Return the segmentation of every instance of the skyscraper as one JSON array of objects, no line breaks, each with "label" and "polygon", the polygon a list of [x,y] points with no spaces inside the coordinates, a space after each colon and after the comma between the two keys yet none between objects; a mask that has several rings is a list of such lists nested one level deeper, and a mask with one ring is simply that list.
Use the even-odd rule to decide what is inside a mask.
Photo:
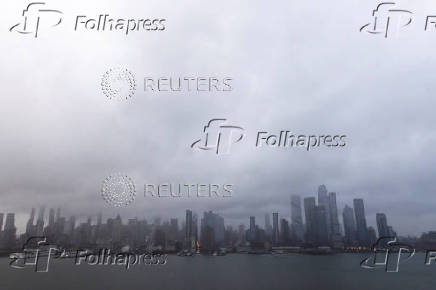
[{"label": "skyscraper", "polygon": [[76,218],[75,216],[71,216],[69,220],[70,226],[71,231],[73,232],[76,226]]},{"label": "skyscraper", "polygon": [[15,229],[15,214],[13,213],[8,213],[6,217],[5,225],[4,230],[5,231],[13,229]]},{"label": "skyscraper", "polygon": [[46,207],[42,206],[39,211],[38,216],[36,227],[36,235],[41,236],[43,235],[44,229],[44,222],[45,208]]},{"label": "skyscraper", "polygon": [[3,233],[2,237],[3,241],[3,247],[7,249],[14,249],[16,246],[16,235],[15,218],[15,214],[13,213],[9,213],[6,215],[6,219]]},{"label": "skyscraper", "polygon": [[201,238],[200,236],[201,242],[201,250],[202,252],[211,253],[215,250],[216,250],[215,236],[215,232],[213,226],[209,225],[205,222],[205,218],[204,217],[201,221]]},{"label": "skyscraper", "polygon": [[179,238],[179,234],[178,219],[176,218],[171,218],[170,220],[170,224],[169,239],[174,240],[178,240]]},{"label": "skyscraper", "polygon": [[273,245],[277,246],[279,242],[279,230],[278,217],[278,213],[273,213],[273,228],[272,239]]},{"label": "skyscraper", "polygon": [[250,225],[248,230],[247,233],[246,237],[247,241],[252,242],[256,241],[256,230],[255,218],[254,216],[250,216]]},{"label": "skyscraper", "polygon": [[196,243],[197,240],[198,242],[198,217],[196,213],[193,213],[192,218],[192,238],[194,242],[194,247]]},{"label": "skyscraper", "polygon": [[329,240],[331,235],[330,209],[330,204],[329,197],[327,194],[327,189],[325,185],[320,185],[318,188],[318,206],[323,206],[325,209],[325,217],[327,228],[327,234]]},{"label": "skyscraper", "polygon": [[55,222],[55,210],[52,208],[50,208],[49,213],[49,222],[48,226],[51,227],[53,227]]},{"label": "skyscraper", "polygon": [[281,219],[280,222],[280,241],[282,246],[287,246],[289,242],[290,236],[290,230],[288,221],[285,219]]},{"label": "skyscraper", "polygon": [[334,192],[330,192],[329,195],[329,199],[330,219],[330,223],[331,227],[330,227],[332,234],[339,234],[340,236],[340,226],[338,216],[337,204],[336,199],[336,193]]},{"label": "skyscraper", "polygon": [[391,237],[396,237],[397,235],[397,234],[394,230],[392,226],[388,226],[388,230],[390,238]]},{"label": "skyscraper", "polygon": [[253,230],[254,231],[256,226],[255,222],[255,218],[254,216],[250,216],[250,230]]},{"label": "skyscraper", "polygon": [[101,226],[102,224],[102,214],[100,211],[97,216],[97,226]]},{"label": "skyscraper", "polygon": [[357,232],[357,239],[359,243],[360,246],[369,246],[370,242],[368,236],[368,231],[366,219],[365,214],[364,203],[363,199],[354,199],[353,202],[355,215]]},{"label": "skyscraper", "polygon": [[334,192],[330,192],[329,195],[329,201],[330,223],[330,239],[332,243],[333,247],[338,248],[343,246],[339,220],[338,216],[338,212],[336,198],[336,193]]},{"label": "skyscraper", "polygon": [[73,216],[71,216],[69,220],[66,222],[63,230],[63,234],[70,235],[72,235],[74,231],[75,227],[75,217]]},{"label": "skyscraper", "polygon": [[202,221],[202,228],[210,228],[213,230],[213,234],[215,242],[215,245],[219,245],[223,243],[224,242],[225,234],[225,229],[224,220],[220,215],[216,214],[211,211],[207,212],[204,212],[203,218]]},{"label": "skyscraper", "polygon": [[296,234],[295,235],[296,240],[300,242],[304,240],[304,233],[303,220],[302,215],[301,200],[299,195],[291,195],[291,222],[292,232]]},{"label": "skyscraper", "polygon": [[308,197],[304,199],[305,216],[306,222],[306,236],[305,238],[307,243],[311,243],[314,242],[314,237],[315,239],[314,232],[315,221],[314,218],[314,210],[316,205],[316,201],[315,197]]},{"label": "skyscraper", "polygon": [[[112,242],[116,245],[120,243],[121,241],[121,235],[123,224],[122,225],[122,220],[119,214],[118,214],[116,218],[113,220],[112,229]],[[90,228],[90,222],[88,218],[88,223],[79,225],[82,226],[85,233],[85,236],[88,236],[88,231]]]},{"label": "skyscraper", "polygon": [[343,210],[343,219],[345,235],[345,242],[347,246],[354,246],[356,242],[356,226],[354,214],[354,210],[346,204]]},{"label": "skyscraper", "polygon": [[316,206],[313,210],[314,220],[314,241],[316,246],[328,246],[329,242],[328,235],[328,229],[326,217],[326,210],[324,206]]},{"label": "skyscraper", "polygon": [[241,224],[238,227],[238,241],[242,244],[246,243],[245,242],[245,225]]},{"label": "skyscraper", "polygon": [[3,224],[4,214],[2,213],[0,213],[0,232],[1,232],[3,228]]},{"label": "skyscraper", "polygon": [[387,218],[385,214],[383,213],[377,213],[376,216],[377,227],[379,236],[379,238],[384,237],[389,237],[390,235],[389,227],[388,226],[387,222]]},{"label": "skyscraper", "polygon": [[191,248],[192,246],[192,242],[191,240],[193,236],[193,224],[192,211],[190,210],[186,210],[185,229],[185,247],[187,248]]},{"label": "skyscraper", "polygon": [[368,228],[367,234],[368,240],[368,244],[371,245],[375,244],[377,239],[376,232],[374,228],[370,226]]},{"label": "skyscraper", "polygon": [[28,237],[36,235],[36,229],[34,225],[35,212],[35,208],[32,208],[31,211],[30,217],[27,223],[26,228],[26,233]]},{"label": "skyscraper", "polygon": [[265,214],[265,232],[267,237],[271,238],[272,234],[272,228],[270,220],[270,216],[267,212],[267,214]]},{"label": "skyscraper", "polygon": [[58,222],[61,217],[61,212],[60,208],[57,208],[56,215],[56,222]]}]

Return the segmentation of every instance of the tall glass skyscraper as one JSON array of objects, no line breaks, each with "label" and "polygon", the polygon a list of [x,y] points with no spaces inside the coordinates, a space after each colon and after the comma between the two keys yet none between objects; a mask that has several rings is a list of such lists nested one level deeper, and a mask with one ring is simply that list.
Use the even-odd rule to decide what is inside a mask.
[{"label": "tall glass skyscraper", "polygon": [[377,213],[376,216],[377,227],[378,231],[379,237],[389,237],[390,235],[389,227],[388,226],[387,222],[387,218],[385,214],[383,213]]},{"label": "tall glass skyscraper", "polygon": [[247,240],[251,242],[256,240],[256,227],[255,218],[254,216],[250,216],[250,226],[247,233]]},{"label": "tall glass skyscraper", "polygon": [[363,199],[354,199],[353,202],[355,215],[357,231],[357,239],[359,243],[360,246],[369,246],[370,242],[368,236],[368,231],[366,219],[365,214],[364,203]]},{"label": "tall glass skyscraper", "polygon": [[[211,211],[207,212],[204,212],[202,222],[202,228],[203,228],[207,227],[212,229],[215,242],[218,245],[224,241],[225,227],[224,222],[224,218],[216,214]],[[253,222],[255,227],[255,220],[250,218],[250,223]]]},{"label": "tall glass skyscraper", "polygon": [[190,248],[192,243],[191,238],[192,240],[193,234],[193,222],[192,211],[190,210],[186,210],[185,229],[185,247]]},{"label": "tall glass skyscraper", "polygon": [[6,215],[6,219],[3,232],[2,241],[3,239],[3,244],[2,246],[7,249],[11,249],[15,248],[16,244],[16,230],[17,230],[15,226],[15,214],[13,213],[9,213]]},{"label": "tall glass skyscraper", "polygon": [[325,185],[320,185],[318,188],[318,206],[323,206],[325,209],[325,218],[327,226],[327,234],[329,239],[330,239],[331,233],[330,208],[330,202],[329,197],[327,194],[327,189]]},{"label": "tall glass skyscraper", "polygon": [[327,220],[326,221],[325,215],[326,217],[326,210],[324,206],[315,206],[314,211],[314,225],[315,245],[318,246],[327,246],[329,245]]},{"label": "tall glass skyscraper", "polygon": [[304,239],[304,230],[302,214],[301,201],[300,196],[296,195],[292,195],[291,198],[291,225],[292,229],[295,234],[295,238],[299,241],[303,241]]},{"label": "tall glass skyscraper", "polygon": [[272,237],[273,245],[277,246],[279,242],[279,230],[278,217],[278,213],[273,213],[273,230]]},{"label": "tall glass skyscraper", "polygon": [[345,244],[348,246],[355,246],[356,242],[356,226],[354,212],[353,208],[352,208],[347,205],[346,204],[343,210],[343,218],[345,237]]},{"label": "tall glass skyscraper", "polygon": [[272,228],[270,220],[270,214],[266,213],[268,214],[265,214],[265,232],[268,237],[271,237],[272,233]]},{"label": "tall glass skyscraper", "polygon": [[314,242],[314,228],[315,224],[314,215],[314,210],[316,205],[316,201],[315,197],[306,197],[308,198],[304,198],[305,220],[306,218],[306,242],[311,243],[309,242]]},{"label": "tall glass skyscraper", "polygon": [[334,192],[330,192],[329,195],[329,202],[330,224],[330,238],[331,242],[334,247],[339,247],[343,246],[343,243],[341,233],[339,220],[338,216],[338,212],[336,198],[336,193]]},{"label": "tall glass skyscraper", "polygon": [[53,227],[55,222],[55,210],[52,208],[50,208],[49,211],[49,221],[48,225],[49,227]]},{"label": "tall glass skyscraper", "polygon": [[3,226],[4,214],[2,213],[0,213],[0,233],[2,230]]}]

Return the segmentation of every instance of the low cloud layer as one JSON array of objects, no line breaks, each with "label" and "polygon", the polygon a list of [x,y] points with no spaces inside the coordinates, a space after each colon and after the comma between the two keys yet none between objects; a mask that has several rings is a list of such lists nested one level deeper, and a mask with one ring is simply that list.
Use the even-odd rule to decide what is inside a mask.
[{"label": "low cloud layer", "polygon": [[[263,226],[263,215],[275,211],[288,218],[290,214],[290,194],[315,195],[319,184],[326,184],[329,191],[337,192],[340,209],[357,197],[364,198],[369,224],[374,225],[376,212],[386,212],[389,222],[400,235],[415,234],[435,229],[436,183],[434,176],[436,129],[434,79],[436,32],[424,31],[425,16],[436,12],[436,6],[430,1],[398,3],[403,8],[415,11],[413,24],[389,39],[359,31],[361,26],[372,20],[371,14],[378,2],[334,1],[327,3],[305,3],[294,1],[265,2],[233,1],[176,1],[108,1],[104,4],[92,4],[87,1],[58,1],[46,4],[63,11],[66,22],[52,30],[42,32],[37,39],[9,31],[10,26],[20,21],[21,12],[28,3],[22,0],[5,2],[0,21],[2,44],[0,77],[3,81],[0,130],[0,212],[15,212],[21,229],[33,206],[61,207],[65,215],[94,216],[101,210],[107,216],[119,213],[124,217],[183,217],[185,209],[190,208],[200,214],[205,210],[217,210],[230,224],[247,223],[249,215],[255,215]],[[76,15],[97,15],[106,13],[120,18],[155,17],[166,18],[166,30],[158,33],[138,32],[130,35],[108,32],[73,32],[70,21]],[[233,77],[232,92],[144,93],[141,86],[144,76],[160,77],[201,76]],[[142,197],[143,183],[203,183],[234,184],[233,198],[225,199],[166,199],[152,200]],[[258,148],[254,147],[257,131],[279,134],[282,129],[305,135],[347,134],[347,145],[340,149],[319,148],[308,152],[301,148]],[[233,147],[231,155],[217,156],[210,152],[195,152],[189,146],[202,136],[203,128],[211,118],[227,118],[231,124],[244,127],[247,138]],[[100,187],[105,177],[115,172],[124,172],[136,181],[138,192],[137,200],[128,207],[115,210],[101,200]],[[100,91],[101,76],[111,67],[124,67],[134,72],[138,81],[138,89],[133,98],[124,102],[110,101]]]}]

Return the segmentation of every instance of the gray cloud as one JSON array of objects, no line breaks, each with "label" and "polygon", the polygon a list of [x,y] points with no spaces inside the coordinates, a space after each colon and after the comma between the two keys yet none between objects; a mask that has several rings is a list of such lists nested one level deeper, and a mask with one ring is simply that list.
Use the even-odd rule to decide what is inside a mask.
[{"label": "gray cloud", "polygon": [[[435,153],[434,79],[435,75],[434,33],[422,31],[423,15],[435,12],[431,1],[401,3],[408,9],[416,10],[414,26],[392,39],[385,39],[358,32],[361,26],[371,20],[371,13],[377,3],[331,1],[322,4],[282,1],[274,2],[223,1],[218,4],[211,1],[151,1],[107,2],[103,5],[84,1],[48,3],[70,17],[79,14],[96,15],[107,12],[115,17],[141,17],[154,16],[167,18],[167,31],[160,33],[138,33],[127,36],[115,33],[71,32],[71,22],[34,40],[9,32],[7,28],[18,21],[25,2],[9,2],[4,5],[5,17],[0,19],[2,44],[0,77],[3,81],[0,132],[0,161],[2,165],[0,177],[0,211],[17,211],[21,226],[34,205],[61,206],[65,214],[76,214],[83,217],[102,211],[107,215],[119,213],[125,217],[182,216],[187,207],[200,213],[204,210],[216,210],[233,223],[247,222],[248,216],[254,215],[263,221],[263,213],[275,211],[288,218],[290,194],[315,195],[317,186],[322,183],[337,193],[340,208],[357,196],[365,198],[368,220],[374,225],[375,212],[385,212],[390,222],[400,234],[415,234],[434,229]],[[146,94],[139,90],[129,102],[110,102],[100,92],[100,78],[107,69],[118,66],[129,68],[139,79],[143,76],[229,76],[234,78],[234,90],[229,93],[173,93]],[[142,183],[235,183],[234,197],[223,200],[147,200],[141,195]],[[347,134],[348,145],[342,150],[321,150],[309,152],[298,149],[253,148],[256,131],[277,132],[287,130],[303,134]],[[201,136],[203,127],[210,118],[225,117],[234,124],[245,128],[248,138],[235,146],[230,156],[215,156],[206,152],[193,152],[188,146]],[[105,204],[99,196],[101,181],[112,172],[124,172],[136,180],[139,194],[133,205],[116,211]]]}]

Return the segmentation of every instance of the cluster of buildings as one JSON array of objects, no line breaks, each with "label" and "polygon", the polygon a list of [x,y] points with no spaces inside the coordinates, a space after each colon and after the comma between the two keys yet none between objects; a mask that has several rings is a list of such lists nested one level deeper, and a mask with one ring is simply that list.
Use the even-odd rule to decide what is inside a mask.
[{"label": "cluster of buildings", "polygon": [[[93,222],[91,218],[79,224],[74,216],[67,218],[63,217],[60,210],[49,209],[47,224],[45,217],[45,207],[40,208],[36,217],[36,210],[32,209],[24,234],[17,236],[17,230],[15,226],[15,214],[9,213],[5,216],[0,213],[0,249],[15,249],[23,246],[30,237],[45,236],[49,242],[64,248],[100,248],[121,249],[126,247],[134,251],[156,249],[170,252],[181,251],[212,253],[223,248],[236,250],[243,249],[270,249],[288,247],[313,248],[327,247],[339,249],[368,248],[376,242],[377,237],[397,237],[396,233],[388,223],[385,213],[376,213],[377,231],[367,224],[363,199],[354,199],[352,207],[345,205],[342,214],[342,225],[338,211],[335,192],[328,192],[327,187],[321,184],[318,188],[318,196],[306,197],[302,200],[297,194],[290,197],[290,219],[279,217],[279,213],[265,214],[264,227],[259,226],[254,216],[250,216],[248,229],[243,223],[236,228],[226,225],[223,217],[211,211],[205,212],[201,218],[190,210],[186,210],[184,220],[179,226],[179,221],[176,217],[163,222],[158,217],[150,223],[145,219],[133,218],[124,223],[119,215],[103,222],[101,213],[97,216],[97,220]],[[408,238],[416,244],[436,246],[436,232],[427,232],[420,238]]]},{"label": "cluster of buildings", "polygon": [[[250,227],[247,231],[246,240],[251,243],[258,244],[270,242],[273,247],[288,246],[319,247],[330,247],[339,249],[346,247],[369,247],[375,243],[377,239],[377,234],[375,229],[367,224],[363,199],[353,199],[353,207],[346,205],[342,213],[343,227],[340,222],[335,192],[329,192],[324,184],[318,187],[318,197],[305,197],[302,204],[300,195],[291,195],[291,218],[289,222],[286,218],[279,219],[279,213],[272,213],[272,227],[269,214],[265,214],[265,225],[263,229],[256,225],[255,221],[255,217],[250,217]],[[396,237],[397,235],[391,226],[388,225],[386,216],[383,212],[376,215],[378,234],[379,237]]]},{"label": "cluster of buildings", "polygon": [[[13,213],[8,213],[6,216],[6,220],[3,213],[0,213],[0,249],[12,249],[16,247],[16,233],[17,229],[15,226],[15,214]],[[5,218],[5,223],[4,221]]]}]

